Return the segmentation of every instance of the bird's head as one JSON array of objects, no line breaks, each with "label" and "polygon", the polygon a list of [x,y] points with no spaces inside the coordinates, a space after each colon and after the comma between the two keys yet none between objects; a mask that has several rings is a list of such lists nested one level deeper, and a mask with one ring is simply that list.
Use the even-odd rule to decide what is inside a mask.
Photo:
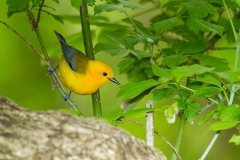
[{"label": "bird's head", "polygon": [[112,82],[116,83],[116,84],[120,85],[120,83],[114,78],[112,69],[111,68],[111,67],[104,63],[99,61],[91,61],[89,65],[92,69],[90,70],[94,70],[95,74],[94,73],[95,77],[94,75],[96,81],[98,81],[99,85],[100,86],[107,83],[111,81]]}]

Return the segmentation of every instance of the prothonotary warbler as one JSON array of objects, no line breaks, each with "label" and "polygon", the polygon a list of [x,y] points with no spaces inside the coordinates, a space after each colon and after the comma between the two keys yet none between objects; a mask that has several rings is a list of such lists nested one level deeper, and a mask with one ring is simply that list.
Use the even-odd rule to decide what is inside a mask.
[{"label": "prothonotary warbler", "polygon": [[113,72],[111,68],[106,64],[102,62],[94,60],[91,60],[80,51],[77,49],[73,47],[68,45],[62,35],[58,33],[55,30],[55,33],[61,45],[61,47],[63,54],[61,58],[59,66],[61,79],[63,83],[70,91],[70,93],[63,99],[67,100],[70,96],[71,92],[74,92],[80,95],[87,95],[95,93],[98,90],[100,86],[107,83],[111,81],[119,85],[121,84],[113,77]]}]

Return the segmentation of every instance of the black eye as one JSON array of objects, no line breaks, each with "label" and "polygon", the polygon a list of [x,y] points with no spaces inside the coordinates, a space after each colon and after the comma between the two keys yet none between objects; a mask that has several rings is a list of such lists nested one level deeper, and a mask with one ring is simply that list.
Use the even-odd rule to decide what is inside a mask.
[{"label": "black eye", "polygon": [[103,76],[107,76],[107,73],[105,72],[103,72]]}]

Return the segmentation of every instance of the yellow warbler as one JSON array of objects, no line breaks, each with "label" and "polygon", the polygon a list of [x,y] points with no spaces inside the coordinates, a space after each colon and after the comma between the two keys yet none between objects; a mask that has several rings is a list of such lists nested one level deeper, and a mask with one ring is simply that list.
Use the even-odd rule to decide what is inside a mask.
[{"label": "yellow warbler", "polygon": [[113,77],[113,72],[111,68],[106,64],[102,62],[94,60],[91,60],[87,57],[80,51],[77,49],[73,47],[68,45],[62,35],[58,33],[55,30],[55,33],[61,45],[62,50],[63,54],[61,58],[59,66],[60,70],[60,73],[63,84],[70,90],[70,93],[65,97],[63,98],[66,100],[70,97],[71,91],[81,95],[87,95],[95,93],[99,88],[102,85],[107,83],[111,81],[119,85],[121,84]]}]

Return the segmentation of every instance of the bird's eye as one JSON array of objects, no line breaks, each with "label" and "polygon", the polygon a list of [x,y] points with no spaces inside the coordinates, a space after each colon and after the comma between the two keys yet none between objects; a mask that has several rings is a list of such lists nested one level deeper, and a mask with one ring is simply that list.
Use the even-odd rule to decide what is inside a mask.
[{"label": "bird's eye", "polygon": [[103,76],[107,76],[107,73],[105,72],[103,72]]}]

